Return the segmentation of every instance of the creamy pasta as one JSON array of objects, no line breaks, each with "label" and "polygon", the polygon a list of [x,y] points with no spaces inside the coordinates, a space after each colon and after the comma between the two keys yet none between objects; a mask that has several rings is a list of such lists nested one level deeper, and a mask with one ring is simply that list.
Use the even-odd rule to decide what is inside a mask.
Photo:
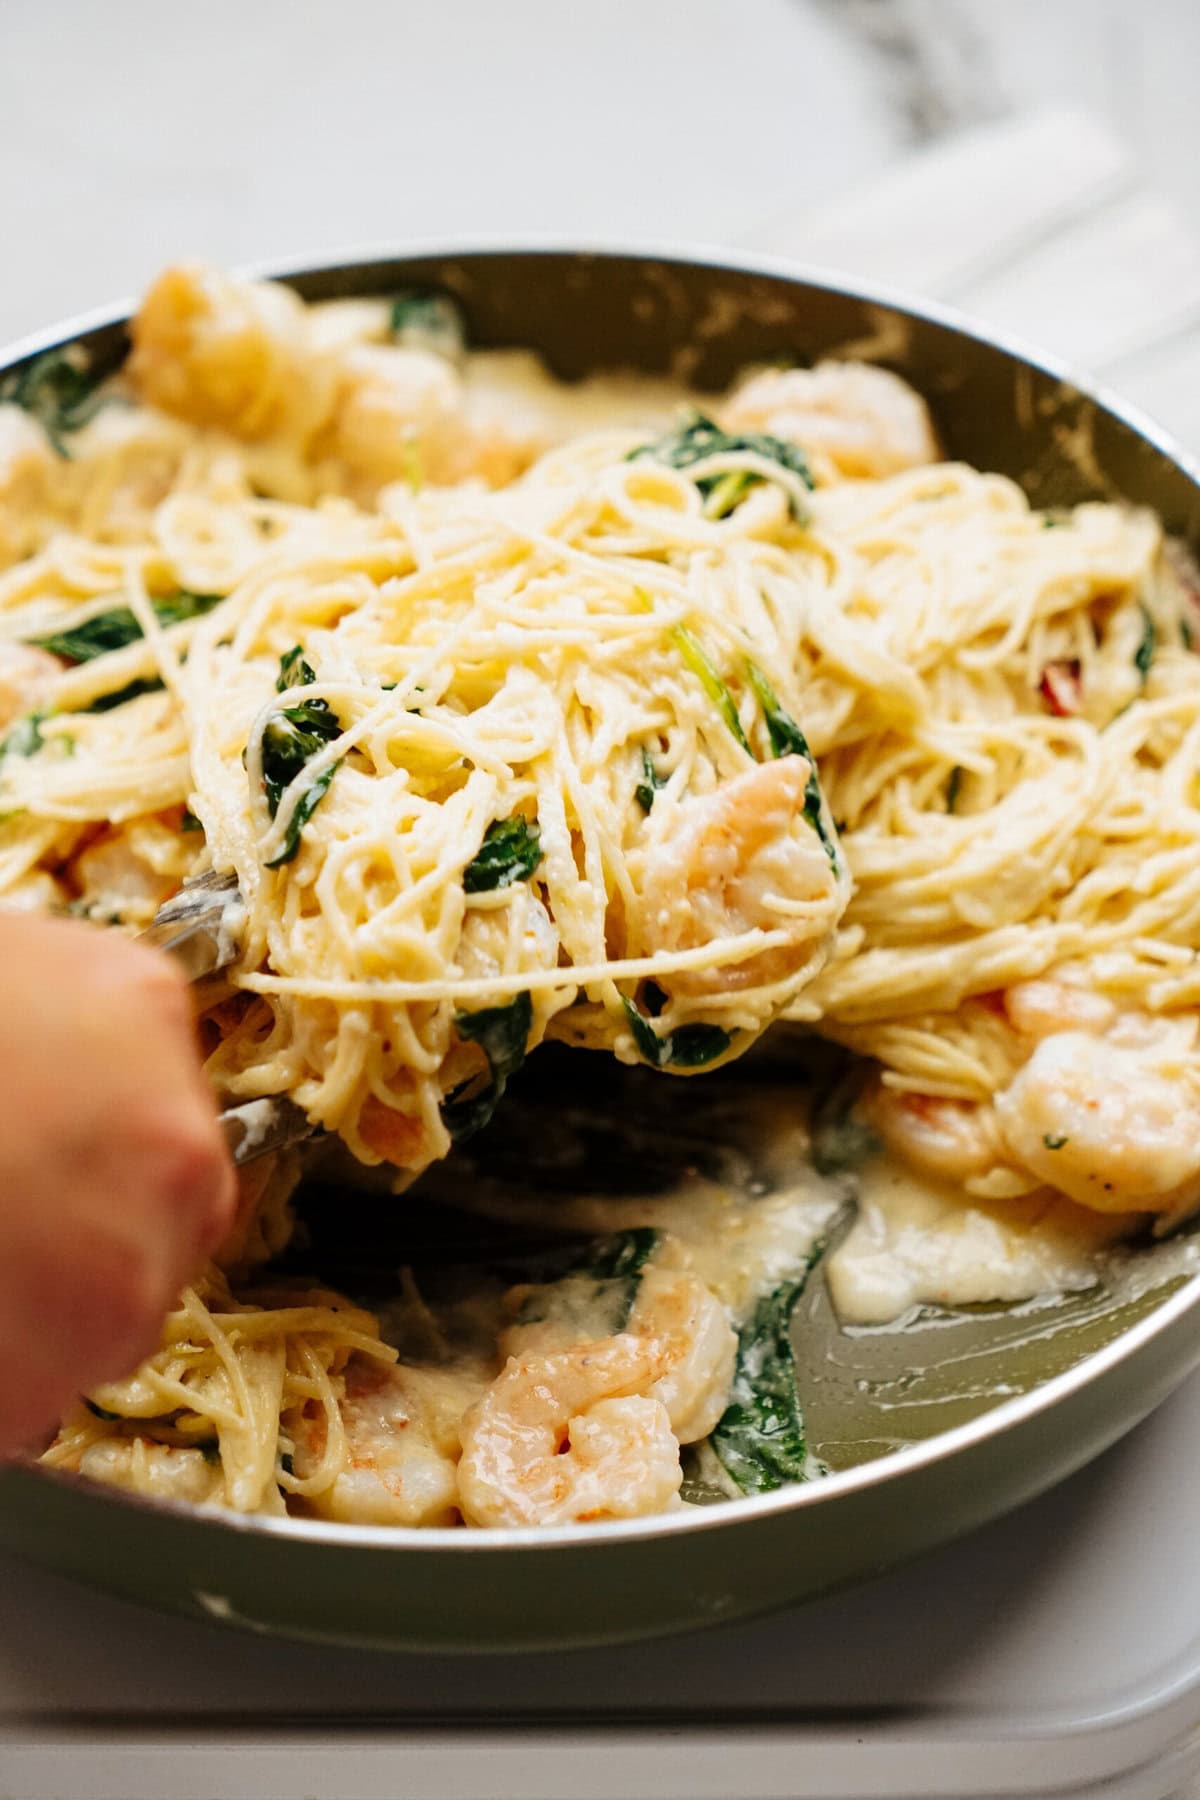
[{"label": "creamy pasta", "polygon": [[690,1214],[730,1241],[709,1201],[596,1225],[567,1262],[489,1296],[463,1343],[412,1289],[399,1328],[319,1286],[281,1290],[261,1268],[287,1246],[298,1157],[248,1176],[235,1236],[167,1322],[159,1355],[68,1420],[47,1458],[98,1478],[194,1502],[396,1524],[530,1524],[654,1511],[677,1504],[687,1456],[712,1493],[742,1493],[814,1473],[798,1407],[777,1457],[756,1425],[756,1370],[790,1382],[787,1316],[855,1170],[862,1216],[832,1267],[843,1309],[877,1320],[917,1299],[976,1300],[989,1290],[980,1264],[932,1289],[883,1214],[916,1184],[903,1229],[936,1241],[948,1206],[978,1220],[961,1242],[1010,1246],[993,1297],[1075,1283],[1114,1237],[1183,1219],[1200,1201],[1198,674],[1191,638],[1200,588],[1149,513],[1099,503],[1045,515],[1009,480],[944,461],[922,401],[892,374],[853,363],[753,373],[728,395],[695,399],[616,379],[565,391],[520,352],[471,356],[439,296],[305,306],[291,291],[193,266],[167,271],[138,309],[127,365],[93,394],[71,351],[10,379],[0,432],[0,899],[137,930],[190,877],[213,868],[234,878],[244,907],[235,961],[196,990],[208,1075],[225,1103],[288,1095],[349,1159],[398,1191],[487,1124],[524,1059],[546,1039],[689,1078],[736,1060],[781,1018],[852,1053],[839,1128],[857,1153],[823,1161],[818,1116],[797,1109],[788,1205],[740,1206],[736,1228],[757,1250],[730,1291]]}]

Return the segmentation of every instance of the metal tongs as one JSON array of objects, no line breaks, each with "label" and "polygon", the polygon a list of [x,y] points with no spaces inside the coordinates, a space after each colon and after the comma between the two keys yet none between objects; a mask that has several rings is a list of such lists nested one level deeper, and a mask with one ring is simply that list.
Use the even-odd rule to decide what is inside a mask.
[{"label": "metal tongs", "polygon": [[[180,963],[193,983],[218,972],[236,959],[245,918],[245,906],[233,876],[209,872],[186,881],[181,892],[161,907],[151,925],[140,934],[140,941],[169,954]],[[315,1128],[301,1109],[285,1097],[267,1097],[227,1108],[219,1116],[234,1163],[239,1166],[310,1137]]]}]

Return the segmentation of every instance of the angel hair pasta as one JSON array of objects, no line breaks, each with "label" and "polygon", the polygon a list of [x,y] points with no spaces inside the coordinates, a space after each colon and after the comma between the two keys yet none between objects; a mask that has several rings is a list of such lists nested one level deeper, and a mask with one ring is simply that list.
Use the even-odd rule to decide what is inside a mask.
[{"label": "angel hair pasta", "polygon": [[[850,363],[755,373],[723,399],[601,378],[567,392],[521,352],[467,353],[453,305],[427,293],[306,307],[290,290],[188,265],[161,276],[134,317],[128,363],[97,388],[77,352],[50,353],[7,381],[0,435],[0,899],[137,929],[194,874],[230,875],[244,903],[235,961],[196,990],[208,1075],[224,1103],[282,1095],[397,1189],[487,1125],[527,1055],[546,1038],[685,1077],[734,1061],[781,1018],[844,1047],[855,1073],[835,1126],[797,1106],[784,1134],[804,1178],[738,1206],[698,1174],[686,1201],[587,1218],[576,1261],[443,1317],[408,1276],[390,1312],[263,1269],[288,1243],[298,1155],[247,1174],[236,1233],[168,1319],[158,1354],[67,1422],[49,1458],[99,1478],[209,1504],[400,1524],[521,1524],[646,1512],[677,1504],[683,1471],[727,1494],[814,1474],[794,1387],[787,1319],[849,1166],[861,1167],[860,1226],[835,1263],[844,1305],[892,1306],[846,1275],[866,1243],[901,1243],[870,1170],[899,1164],[1003,1241],[1008,1298],[1152,1216],[1169,1225],[1200,1200],[1200,950],[1198,585],[1149,514],[1111,503],[1042,515],[1009,480],[943,461],[923,402],[892,374]],[[987,1297],[989,1274],[934,1284],[925,1250],[909,1259],[906,1298]]]}]

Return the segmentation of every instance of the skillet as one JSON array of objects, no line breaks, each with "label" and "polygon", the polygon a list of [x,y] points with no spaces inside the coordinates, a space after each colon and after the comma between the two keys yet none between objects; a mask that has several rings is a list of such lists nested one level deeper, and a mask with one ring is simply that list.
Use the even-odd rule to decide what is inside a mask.
[{"label": "skillet", "polygon": [[[1200,1237],[1139,1249],[1121,1277],[1056,1307],[921,1316],[902,1331],[842,1333],[818,1282],[794,1322],[812,1435],[833,1471],[823,1479],[738,1502],[613,1524],[478,1532],[337,1526],[303,1519],[241,1518],[120,1494],[66,1474],[16,1466],[0,1471],[0,1546],[92,1584],[180,1612],[278,1634],[383,1647],[502,1651],[616,1642],[731,1618],[795,1601],[875,1572],[968,1530],[1066,1477],[1139,1422],[1200,1360]],[[610,368],[676,376],[697,388],[722,389],[746,364],[837,355],[874,359],[906,376],[927,399],[948,455],[1016,478],[1039,508],[1114,496],[1155,508],[1173,534],[1200,550],[1200,471],[1148,422],[1053,364],[979,332],[947,312],[778,264],[639,252],[436,248],[272,273],[311,301],[429,287],[451,293],[463,308],[472,347],[533,347],[564,380]],[[688,1157],[688,1111],[736,1120],[738,1073],[703,1078],[713,1104],[695,1110],[690,1086],[651,1076],[616,1096],[611,1117],[627,1116]],[[513,1097],[512,1136],[556,1144],[580,1098],[569,1055]],[[126,349],[126,307],[29,338],[0,358],[0,375],[68,342],[83,344],[98,371],[117,366]],[[753,1080],[786,1084],[787,1065],[768,1061]],[[593,1183],[597,1166],[585,1141],[578,1178]]]}]

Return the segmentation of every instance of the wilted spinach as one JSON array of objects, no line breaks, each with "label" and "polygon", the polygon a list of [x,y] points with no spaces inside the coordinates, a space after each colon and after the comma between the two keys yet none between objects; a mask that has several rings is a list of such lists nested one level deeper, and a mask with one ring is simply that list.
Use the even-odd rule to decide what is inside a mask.
[{"label": "wilted spinach", "polygon": [[638,1274],[652,1256],[660,1240],[660,1232],[654,1227],[635,1227],[595,1240],[588,1248],[585,1258],[580,1266],[582,1271],[598,1279],[618,1279]]},{"label": "wilted spinach", "polygon": [[[271,713],[262,735],[263,785],[271,817],[275,818],[283,794],[309,761],[340,735],[343,727],[326,700],[317,698]],[[339,760],[325,767],[301,795],[290,816],[281,852],[265,865],[273,870],[291,861],[296,856],[303,827],[309,821],[341,764]],[[300,645],[282,656],[276,688],[280,693],[292,687],[311,685],[317,677],[305,660]]]},{"label": "wilted spinach", "polygon": [[[751,453],[778,466],[810,490],[815,486],[804,453],[795,445],[766,434],[729,434],[700,412],[695,412],[681,427],[652,444],[642,446],[631,453],[630,460],[648,457],[683,471],[714,456]],[[706,512],[713,518],[725,518],[753,488],[768,478],[758,470],[734,469],[698,478],[697,487],[704,498]],[[789,495],[794,513],[798,511],[793,498]]]},{"label": "wilted spinach", "polygon": [[1140,609],[1144,626],[1134,657],[1134,664],[1144,686],[1153,662],[1156,648],[1156,630],[1153,618],[1145,606],[1141,604]]},{"label": "wilted spinach", "polygon": [[592,1241],[557,1280],[533,1285],[517,1315],[517,1324],[539,1323],[554,1318],[582,1333],[600,1326],[605,1336],[625,1330],[637,1299],[643,1270],[659,1245],[661,1234],[654,1227],[636,1227]]},{"label": "wilted spinach", "polygon": [[661,1035],[628,997],[622,995],[622,1002],[639,1055],[653,1068],[696,1068],[705,1066],[723,1055],[732,1043],[732,1036],[720,1027],[702,1022],[681,1025],[672,1033]]},{"label": "wilted spinach", "polygon": [[85,425],[98,409],[102,399],[97,391],[99,381],[69,348],[47,351],[0,381],[0,401],[17,405],[39,421],[57,453],[64,458],[70,458],[64,437]]},{"label": "wilted spinach", "polygon": [[645,813],[649,813],[653,805],[655,794],[665,786],[667,778],[658,773],[647,749],[643,746],[641,752],[644,780],[635,787],[635,797]]},{"label": "wilted spinach", "polygon": [[163,691],[164,683],[160,677],[149,677],[136,679],[109,693],[99,696],[87,706],[78,710],[88,713],[99,713],[112,710],[143,694]]},{"label": "wilted spinach", "polygon": [[777,758],[792,754],[802,755],[809,762],[810,774],[805,789],[804,818],[818,836],[833,867],[838,868],[838,847],[835,838],[827,828],[823,818],[822,794],[816,770],[816,760],[800,727],[783,708],[763,671],[753,662],[747,661],[747,670],[751,684],[762,707],[772,748]]},{"label": "wilted spinach", "polygon": [[[29,640],[33,644],[74,663],[83,663],[127,646],[143,637],[142,627],[130,608],[120,607],[91,617],[77,626]],[[206,614],[220,604],[225,596],[179,590],[171,595],[152,599],[153,609],[161,625],[169,626]]]},{"label": "wilted spinach", "polygon": [[11,756],[23,758],[31,757],[41,750],[45,742],[41,727],[48,715],[39,710],[17,719],[0,742],[0,761]]},{"label": "wilted spinach", "polygon": [[729,689],[716,670],[699,641],[689,629],[683,626],[676,626],[672,632],[672,637],[685,662],[698,677],[706,692],[715,704],[729,730],[739,744],[749,755],[753,754],[741,724],[737,709]]},{"label": "wilted spinach", "polygon": [[464,870],[463,885],[465,892],[474,893],[498,890],[530,877],[542,861],[543,855],[540,845],[540,828],[518,814],[508,819],[494,822],[486,829],[480,850]]},{"label": "wilted spinach", "polygon": [[465,329],[460,308],[447,294],[429,290],[405,290],[393,297],[389,319],[390,334],[395,341],[405,346],[426,349],[452,360],[460,359],[465,345]]},{"label": "wilted spinach", "polygon": [[489,1122],[505,1090],[508,1081],[523,1063],[533,1020],[531,996],[526,992],[520,994],[509,1004],[470,1012],[458,1011],[455,1021],[460,1038],[479,1044],[489,1064],[486,1084],[481,1087],[476,1079],[465,1083],[448,1097],[442,1108],[443,1121],[455,1142],[472,1136]]},{"label": "wilted spinach", "polygon": [[730,1477],[744,1493],[763,1492],[806,1479],[809,1472],[807,1438],[798,1388],[795,1357],[790,1334],[790,1317],[807,1280],[808,1268],[798,1279],[783,1284],[761,1299],[740,1333],[730,1400],[710,1439],[712,1448]]}]

